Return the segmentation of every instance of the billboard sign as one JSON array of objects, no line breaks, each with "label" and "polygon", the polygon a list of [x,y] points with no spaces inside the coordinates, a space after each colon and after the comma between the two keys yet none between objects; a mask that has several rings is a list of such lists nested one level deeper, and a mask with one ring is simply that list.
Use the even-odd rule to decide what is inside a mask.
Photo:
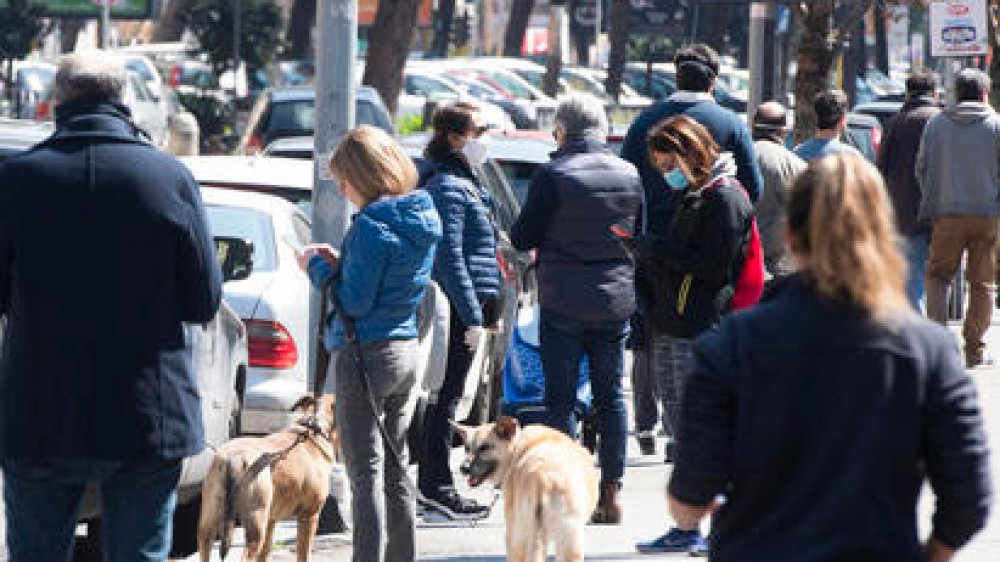
[{"label": "billboard sign", "polygon": [[[95,18],[100,17],[103,5],[102,0],[28,0],[28,3],[42,6],[46,16],[55,17],[66,17]],[[110,11],[112,19],[149,19],[153,17],[154,0],[109,0],[111,4]],[[10,0],[0,0],[0,9],[8,8]]]},{"label": "billboard sign", "polygon": [[988,33],[986,13],[986,0],[935,0],[930,4],[931,56],[938,57],[954,57],[984,55],[988,52]]}]

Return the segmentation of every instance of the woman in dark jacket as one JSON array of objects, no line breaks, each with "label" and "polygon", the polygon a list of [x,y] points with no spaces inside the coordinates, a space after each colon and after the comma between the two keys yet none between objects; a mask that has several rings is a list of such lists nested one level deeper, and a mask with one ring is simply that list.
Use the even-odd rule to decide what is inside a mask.
[{"label": "woman in dark jacket", "polygon": [[[988,452],[973,381],[964,370],[954,335],[912,312],[905,295],[906,264],[897,250],[893,215],[880,175],[871,165],[856,156],[839,154],[815,162],[795,181],[790,194],[788,220],[790,245],[801,272],[776,286],[772,295],[753,310],[726,318],[718,330],[698,341],[695,367],[686,389],[680,427],[681,445],[669,488],[671,512],[680,527],[693,528],[725,496],[713,519],[711,558],[720,562],[790,560],[806,562],[946,561],[984,525],[991,500]],[[918,534],[915,505],[926,477],[937,498],[930,537],[924,544]]]},{"label": "woman in dark jacket", "polygon": [[[741,185],[733,176],[735,168],[728,154],[721,154],[709,131],[690,117],[679,115],[668,119],[655,128],[649,138],[650,161],[664,176],[664,188],[675,191],[677,202],[669,216],[647,216],[647,230],[665,232],[663,238],[649,233],[639,237],[638,289],[651,332],[647,344],[648,364],[662,404],[663,425],[673,440],[666,445],[667,462],[673,461],[678,440],[677,425],[683,385],[691,369],[693,338],[717,323],[722,313],[727,310],[733,293],[734,275],[753,221],[753,208]],[[663,551],[703,551],[706,545],[700,535],[684,535],[684,540]],[[667,225],[665,229],[648,229],[649,223],[659,222]]]},{"label": "woman in dark jacket", "polygon": [[490,217],[492,201],[473,172],[471,167],[482,165],[486,160],[485,125],[477,107],[464,101],[438,109],[432,120],[433,136],[424,153],[428,161],[423,173],[425,178],[423,186],[430,194],[442,220],[443,234],[433,269],[433,278],[440,286],[450,302],[451,315],[447,364],[442,386],[426,409],[424,432],[424,454],[419,465],[419,485],[425,505],[453,519],[476,519],[488,515],[488,508],[456,493],[448,460],[452,437],[451,425],[478,345],[484,334],[483,330],[494,325],[498,317],[498,300],[501,281],[496,255],[496,241]]}]

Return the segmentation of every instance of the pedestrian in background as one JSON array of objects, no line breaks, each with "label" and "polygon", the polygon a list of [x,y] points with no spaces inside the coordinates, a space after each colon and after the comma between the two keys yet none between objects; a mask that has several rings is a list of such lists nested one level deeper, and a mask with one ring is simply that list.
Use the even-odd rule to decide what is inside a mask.
[{"label": "pedestrian in background", "polygon": [[827,90],[817,94],[813,101],[813,107],[816,120],[816,129],[814,137],[796,146],[794,150],[795,154],[807,162],[835,153],[844,152],[860,155],[856,149],[840,141],[840,139],[847,127],[847,118],[849,103],[846,94],[840,90]]},{"label": "pedestrian in background", "polygon": [[[418,350],[417,309],[429,284],[436,245],[441,236],[441,224],[430,195],[414,188],[419,176],[413,163],[392,138],[378,128],[362,125],[348,132],[330,158],[329,167],[343,194],[358,210],[338,252],[326,244],[309,245],[298,259],[317,289],[324,290],[332,279],[331,298],[336,298],[338,311],[354,321],[364,373],[360,372],[352,352],[336,353],[329,379],[333,379],[338,433],[352,492],[353,562],[411,561],[416,558],[414,498],[406,479],[408,463],[403,450],[416,395]],[[327,321],[323,342],[330,351],[343,350],[347,344],[343,318],[335,312]],[[380,418],[387,435],[382,436],[378,425]]]},{"label": "pedestrian in background", "polygon": [[[717,104],[713,94],[719,71],[719,56],[709,45],[694,44],[680,49],[675,57],[677,91],[665,100],[658,101],[642,112],[629,127],[621,151],[622,157],[636,166],[641,178],[644,193],[637,231],[663,236],[669,222],[663,217],[670,217],[681,197],[679,192],[666,185],[662,172],[650,161],[648,139],[651,131],[669,117],[682,114],[690,117],[708,129],[720,150],[731,154],[732,172],[744,187],[752,200],[756,202],[765,188],[750,132],[738,114]],[[634,355],[633,383],[637,437],[643,454],[655,454],[654,426],[657,410],[655,384],[643,353]],[[646,306],[641,302],[633,325],[645,332],[633,334],[633,346],[645,347],[652,338],[649,331],[650,322],[643,318]],[[663,426],[663,432],[671,439],[671,428]]]},{"label": "pedestrian in background", "polygon": [[[657,383],[662,403],[664,426],[671,428],[674,440],[667,445],[667,461],[674,460],[679,440],[677,423],[684,384],[691,370],[693,339],[717,323],[723,313],[728,312],[734,292],[735,274],[745,257],[742,253],[753,226],[753,207],[739,182],[727,174],[731,164],[728,155],[722,155],[708,130],[689,117],[680,115],[669,118],[649,136],[650,160],[660,172],[668,186],[683,196],[672,216],[650,216],[651,223],[666,222],[664,236],[644,235],[639,238],[638,288],[647,307],[645,316],[651,327],[651,341],[647,342],[648,365]],[[679,523],[657,539],[636,545],[641,552],[704,552],[706,543],[696,528],[681,527]]]},{"label": "pedestrian in background", "polygon": [[[837,154],[816,161],[792,184],[788,217],[790,244],[801,272],[776,283],[770,296],[750,311],[724,319],[719,328],[696,342],[695,367],[686,389],[681,418],[679,455],[669,484],[670,510],[678,524],[693,528],[725,497],[712,516],[711,559],[720,562],[768,562],[776,560],[945,562],[985,524],[991,500],[990,468],[985,434],[972,379],[963,368],[952,334],[914,313],[903,290],[907,267],[898,249],[891,208],[879,172],[859,156]],[[916,506],[926,476],[937,499],[930,537],[924,545],[918,532]]]},{"label": "pedestrian in background", "polygon": [[924,286],[931,230],[930,221],[918,219],[921,196],[920,186],[916,176],[916,161],[922,135],[926,124],[942,110],[937,95],[937,80],[933,73],[925,70],[912,73],[906,80],[906,100],[898,114],[887,123],[877,160],[879,169],[883,174],[901,238],[902,251],[908,265],[908,276],[906,286],[907,297],[916,311],[923,310]]},{"label": "pedestrian in background", "polygon": [[769,101],[758,105],[752,119],[752,132],[759,165],[764,179],[764,192],[757,204],[757,216],[766,270],[773,278],[789,274],[795,269],[790,256],[786,250],[785,234],[786,230],[786,208],[789,188],[793,179],[806,168],[805,162],[784,145],[788,132],[786,109],[779,102]]},{"label": "pedestrian in background", "polygon": [[641,184],[634,166],[612,154],[606,147],[608,125],[603,103],[592,96],[574,95],[562,101],[555,112],[554,134],[558,147],[551,160],[536,172],[529,187],[526,203],[513,227],[511,239],[515,248],[521,251],[537,250],[541,355],[545,377],[545,403],[549,426],[576,436],[575,404],[582,357],[587,356],[594,401],[594,416],[600,437],[598,456],[601,469],[600,496],[593,523],[620,524],[622,515],[618,497],[624,473],[627,441],[627,417],[622,384],[624,373],[624,349],[630,318],[636,308],[633,259],[610,229],[615,226],[631,233],[641,200]]},{"label": "pedestrian in background", "polygon": [[182,163],[148,143],[121,102],[127,77],[124,61],[110,54],[93,51],[64,57],[54,79],[56,131],[28,153],[8,159],[0,172],[0,311],[8,320],[0,371],[0,459],[3,469],[9,561],[14,562],[65,561],[71,557],[79,506],[87,483],[96,482],[101,492],[104,560],[115,562],[164,562],[171,544],[171,524],[183,459],[205,448],[201,402],[183,322],[208,323],[220,307],[222,280],[197,183]]},{"label": "pedestrian in background", "polygon": [[428,406],[425,415],[424,453],[419,468],[419,485],[425,505],[453,519],[478,519],[488,515],[489,508],[461,495],[456,491],[449,462],[453,431],[451,425],[477,348],[484,336],[484,329],[494,327],[499,319],[499,299],[501,280],[496,254],[496,242],[491,213],[492,200],[472,170],[486,162],[487,148],[485,134],[487,129],[478,108],[470,103],[458,102],[437,110],[432,119],[433,135],[425,150],[428,165],[421,171],[424,178],[421,184],[431,196],[442,220],[443,236],[435,259],[433,277],[448,298],[451,307],[448,355],[443,383],[437,395]]},{"label": "pedestrian in background", "polygon": [[967,367],[988,363],[983,338],[993,316],[991,293],[995,281],[1000,191],[1000,118],[987,102],[990,89],[990,80],[986,74],[976,69],[963,69],[955,78],[955,103],[930,120],[925,127],[917,157],[916,172],[922,196],[917,219],[932,221],[932,233],[929,252],[926,281],[928,317],[942,324],[947,322],[947,288],[958,271],[963,255],[967,253],[965,274],[969,287],[969,300],[962,333]]}]

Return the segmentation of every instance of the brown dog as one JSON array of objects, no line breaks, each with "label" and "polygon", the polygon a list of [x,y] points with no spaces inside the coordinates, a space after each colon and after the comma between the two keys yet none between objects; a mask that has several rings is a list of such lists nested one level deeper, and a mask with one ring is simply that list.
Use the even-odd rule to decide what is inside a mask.
[{"label": "brown dog", "polygon": [[[317,428],[308,427],[309,417],[282,431],[262,437],[248,437],[233,439],[220,447],[202,487],[202,503],[198,534],[199,551],[202,562],[208,562],[212,543],[221,535],[223,560],[231,538],[233,527],[238,520],[245,528],[246,546],[243,560],[268,561],[275,524],[280,520],[294,517],[297,521],[297,562],[307,562],[321,511],[328,495],[330,474],[336,459],[336,437],[332,403],[324,405],[316,415]],[[256,461],[267,454],[278,454],[273,463],[268,463],[254,476],[248,473]],[[317,409],[313,397],[304,397],[294,406],[310,416]]]},{"label": "brown dog", "polygon": [[584,545],[584,529],[597,504],[599,477],[590,454],[565,434],[541,425],[531,425],[521,428],[515,418],[501,417],[496,423],[475,427],[455,425],[465,444],[467,457],[462,469],[473,487],[487,481],[500,487],[504,495],[507,556],[511,562],[544,562],[549,542],[554,542],[557,562],[583,561]]}]

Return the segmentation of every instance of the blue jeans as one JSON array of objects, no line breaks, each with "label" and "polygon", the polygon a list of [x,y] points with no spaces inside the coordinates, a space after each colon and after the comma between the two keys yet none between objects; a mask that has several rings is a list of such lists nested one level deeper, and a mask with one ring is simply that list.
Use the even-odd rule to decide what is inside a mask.
[{"label": "blue jeans", "polygon": [[124,463],[106,461],[56,460],[32,462],[6,461],[3,468],[7,537],[9,562],[70,562],[80,502],[88,481],[98,481],[101,490],[104,558],[105,562],[164,562],[170,549],[172,518],[176,502],[176,488],[181,472],[181,460]]},{"label": "blue jeans", "polygon": [[585,353],[588,358],[593,401],[594,417],[600,437],[598,456],[603,484],[620,483],[624,473],[626,455],[627,415],[623,392],[624,360],[624,348],[629,328],[628,320],[596,322],[576,320],[542,307],[540,315],[540,332],[541,354],[545,379],[545,403],[549,426],[575,437],[576,420],[575,411],[577,382],[580,375],[580,361]]},{"label": "blue jeans", "polygon": [[903,237],[901,248],[908,266],[908,275],[905,288],[908,300],[917,312],[923,312],[923,304],[925,293],[925,283],[926,271],[929,253],[930,232],[923,232]]}]

